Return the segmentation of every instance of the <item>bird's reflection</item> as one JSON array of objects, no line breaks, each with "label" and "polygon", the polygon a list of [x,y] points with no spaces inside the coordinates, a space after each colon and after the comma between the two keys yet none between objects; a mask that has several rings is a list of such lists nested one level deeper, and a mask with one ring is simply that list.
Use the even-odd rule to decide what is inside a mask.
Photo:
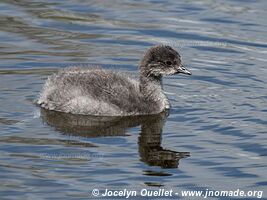
[{"label": "bird's reflection", "polygon": [[119,136],[125,136],[127,129],[133,127],[141,125],[141,131],[138,142],[140,158],[141,160],[149,165],[154,166],[159,166],[163,168],[177,168],[179,164],[179,160],[182,158],[189,157],[191,153],[187,152],[181,152],[164,149],[161,145],[162,136],[162,131],[165,120],[169,113],[165,112],[155,115],[140,116],[118,117],[102,117],[78,115],[75,115],[41,109],[41,116],[44,122],[51,126],[55,127],[56,129],[64,134],[76,136],[89,137]]}]

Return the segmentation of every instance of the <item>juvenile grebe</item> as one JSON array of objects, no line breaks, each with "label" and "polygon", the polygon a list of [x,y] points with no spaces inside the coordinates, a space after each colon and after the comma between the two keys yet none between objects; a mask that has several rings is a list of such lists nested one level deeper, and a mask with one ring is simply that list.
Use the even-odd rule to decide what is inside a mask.
[{"label": "juvenile grebe", "polygon": [[160,45],[152,47],[146,52],[139,66],[140,75],[139,82],[122,73],[116,72],[99,68],[90,68],[72,67],[61,70],[57,73],[50,76],[45,83],[43,90],[37,103],[45,109],[59,111],[67,113],[88,115],[109,116],[122,116],[137,115],[156,114],[170,108],[169,102],[166,96],[163,92],[162,85],[162,75],[171,75],[181,73],[191,75],[191,72],[186,69],[181,63],[180,54],[169,46]]}]

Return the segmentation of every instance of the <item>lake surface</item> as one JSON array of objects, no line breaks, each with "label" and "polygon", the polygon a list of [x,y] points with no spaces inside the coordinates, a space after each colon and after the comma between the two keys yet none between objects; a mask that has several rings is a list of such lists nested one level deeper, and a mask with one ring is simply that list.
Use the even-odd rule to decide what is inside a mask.
[{"label": "lake surface", "polygon": [[[106,189],[115,190],[129,189],[134,190],[148,189],[155,190],[161,188],[174,190],[178,192],[185,190],[225,190],[264,191],[262,198],[266,198],[267,172],[266,164],[267,142],[267,70],[266,66],[267,56],[267,1],[262,0],[180,1],[130,1],[34,0],[1,0],[0,6],[0,199],[90,199],[95,197],[90,193],[96,188],[101,192]],[[72,116],[41,110],[32,103],[37,98],[48,75],[67,65],[80,64],[99,64],[106,68],[121,70],[137,75],[138,62],[147,48],[161,43],[170,45],[181,53],[184,63],[193,72],[192,76],[179,75],[164,78],[164,87],[172,106],[170,113],[140,118],[100,118]],[[213,197],[212,199],[225,199],[222,197]],[[252,197],[245,197],[241,199],[252,199]],[[177,195],[176,199],[183,198]]]}]

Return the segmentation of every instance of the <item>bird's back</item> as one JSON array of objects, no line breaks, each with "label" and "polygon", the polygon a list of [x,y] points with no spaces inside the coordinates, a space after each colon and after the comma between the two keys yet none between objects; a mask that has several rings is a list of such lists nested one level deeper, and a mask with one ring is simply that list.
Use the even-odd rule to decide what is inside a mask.
[{"label": "bird's back", "polygon": [[49,77],[45,85],[38,103],[43,107],[50,110],[54,110],[76,114],[97,115],[130,115],[139,114],[141,101],[142,97],[139,91],[139,83],[135,80],[124,74],[101,69],[102,68],[83,68],[73,67],[71,68],[67,68]]}]

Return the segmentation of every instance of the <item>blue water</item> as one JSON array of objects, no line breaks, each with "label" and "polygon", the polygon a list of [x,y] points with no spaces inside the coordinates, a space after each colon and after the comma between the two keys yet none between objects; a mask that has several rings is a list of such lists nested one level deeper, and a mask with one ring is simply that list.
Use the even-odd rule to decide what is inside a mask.
[{"label": "blue water", "polygon": [[[89,199],[94,198],[91,193],[94,188],[120,190],[125,188],[133,190],[166,188],[180,192],[184,190],[225,190],[264,191],[262,198],[266,198],[267,188],[266,158],[267,146],[267,70],[266,66],[267,44],[266,1],[262,0],[172,1],[129,1],[35,0],[18,1],[10,0],[2,0],[0,6],[0,199]],[[179,51],[185,64],[193,73],[191,77],[181,75],[164,78],[164,87],[172,106],[169,115],[140,118],[80,118],[41,111],[34,103],[48,75],[67,65],[86,63],[129,72],[137,75],[137,66],[146,49],[155,44],[167,44]],[[198,198],[176,196],[175,199],[196,199]],[[212,197],[209,199],[232,199],[221,197]],[[243,199],[253,199],[250,197],[238,198]]]}]

